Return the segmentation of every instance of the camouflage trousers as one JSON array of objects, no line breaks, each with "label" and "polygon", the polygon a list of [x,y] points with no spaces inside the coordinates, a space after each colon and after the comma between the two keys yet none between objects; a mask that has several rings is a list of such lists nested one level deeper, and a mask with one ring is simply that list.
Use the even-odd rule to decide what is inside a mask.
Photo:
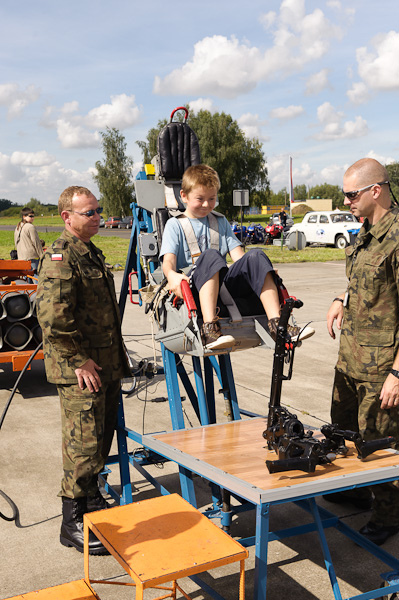
[{"label": "camouflage trousers", "polygon": [[94,495],[98,488],[97,477],[104,467],[105,461],[109,454],[116,425],[120,391],[120,380],[110,382],[102,382],[102,386],[98,392],[91,393],[88,389],[81,390],[77,384],[57,386],[61,404],[63,475],[59,496],[74,498]]},{"label": "camouflage trousers", "polygon": [[[380,438],[392,435],[397,439],[396,450],[399,446],[399,409],[381,410],[379,397],[383,383],[379,382],[360,381],[346,375],[336,369],[334,382],[331,411],[332,423],[338,424],[340,428],[360,432],[366,441]],[[371,520],[378,525],[399,525],[399,481],[370,486],[370,490],[374,493],[373,508]],[[359,488],[360,495],[363,488]]]}]

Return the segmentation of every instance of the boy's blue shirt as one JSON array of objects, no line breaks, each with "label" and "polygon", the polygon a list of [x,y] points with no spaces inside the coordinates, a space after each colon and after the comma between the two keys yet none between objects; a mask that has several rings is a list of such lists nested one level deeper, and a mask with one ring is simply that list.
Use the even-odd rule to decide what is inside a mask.
[{"label": "boy's blue shirt", "polygon": [[[192,265],[192,259],[185,236],[177,218],[173,217],[168,220],[163,234],[160,258],[169,253],[176,255],[177,269],[182,269]],[[217,217],[219,229],[219,251],[223,257],[236,247],[241,245],[239,241],[233,232],[229,223],[225,217]],[[210,233],[208,217],[196,219],[189,219],[193,227],[201,252],[210,247]]]}]

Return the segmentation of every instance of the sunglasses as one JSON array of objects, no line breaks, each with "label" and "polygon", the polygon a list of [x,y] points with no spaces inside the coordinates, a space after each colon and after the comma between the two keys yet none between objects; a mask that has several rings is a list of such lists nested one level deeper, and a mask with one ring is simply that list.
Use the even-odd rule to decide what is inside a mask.
[{"label": "sunglasses", "polygon": [[346,197],[350,200],[354,199],[358,196],[360,192],[370,188],[376,185],[377,185],[381,186],[385,184],[389,184],[389,181],[384,181],[382,182],[374,183],[354,191],[344,192],[344,190],[342,190],[344,197]]},{"label": "sunglasses", "polygon": [[34,214],[30,214],[28,215],[27,216],[27,217],[32,218],[36,217],[35,216]]},{"label": "sunglasses", "polygon": [[70,211],[78,214],[82,216],[91,217],[93,217],[97,212],[97,214],[101,214],[103,211],[103,207],[98,207],[97,209],[93,209],[86,212]]}]

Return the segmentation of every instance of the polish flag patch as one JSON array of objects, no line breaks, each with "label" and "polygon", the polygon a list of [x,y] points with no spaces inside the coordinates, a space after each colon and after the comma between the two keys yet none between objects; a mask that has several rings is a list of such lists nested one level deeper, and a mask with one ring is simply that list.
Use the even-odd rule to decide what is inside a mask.
[{"label": "polish flag patch", "polygon": [[51,256],[51,260],[54,261],[62,261],[63,259],[63,255],[59,253],[60,254],[52,254]]}]

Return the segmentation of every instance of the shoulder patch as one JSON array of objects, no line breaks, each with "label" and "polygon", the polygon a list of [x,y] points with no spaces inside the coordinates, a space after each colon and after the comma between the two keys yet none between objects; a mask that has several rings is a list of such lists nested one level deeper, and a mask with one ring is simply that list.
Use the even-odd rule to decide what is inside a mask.
[{"label": "shoulder patch", "polygon": [[68,240],[67,240],[60,238],[59,237],[52,245],[52,249],[57,250],[61,250],[67,247],[68,245]]}]

